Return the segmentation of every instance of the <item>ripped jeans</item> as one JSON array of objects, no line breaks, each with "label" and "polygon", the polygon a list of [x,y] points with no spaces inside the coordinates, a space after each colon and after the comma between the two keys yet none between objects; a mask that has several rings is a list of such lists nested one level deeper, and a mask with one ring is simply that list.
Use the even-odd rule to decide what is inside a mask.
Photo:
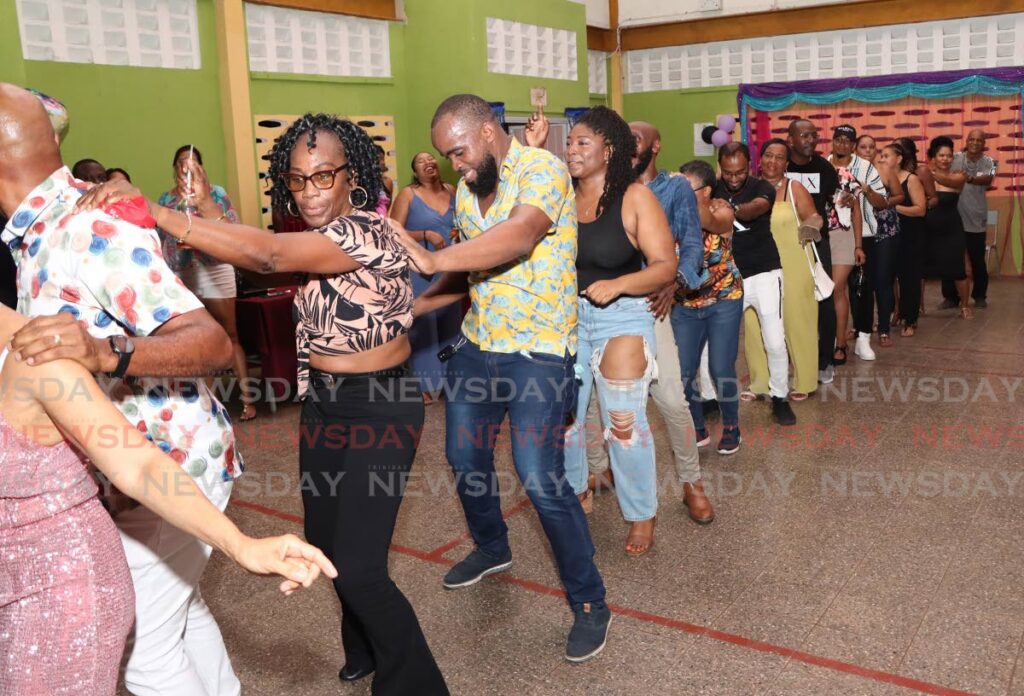
[{"label": "ripped jeans", "polygon": [[[578,495],[586,490],[589,470],[586,462],[587,410],[592,388],[596,386],[604,438],[608,445],[616,492],[623,516],[629,522],[648,520],[656,515],[657,495],[654,443],[646,413],[649,387],[657,376],[654,318],[648,308],[646,298],[623,297],[605,307],[597,307],[584,298],[578,300],[578,335],[577,374],[580,380],[575,420],[566,437],[565,467],[567,479]],[[626,380],[608,380],[599,369],[608,340],[621,336],[641,336],[644,341],[646,368],[639,378]],[[618,431],[631,431],[629,440],[624,440],[613,433],[613,428]]]}]

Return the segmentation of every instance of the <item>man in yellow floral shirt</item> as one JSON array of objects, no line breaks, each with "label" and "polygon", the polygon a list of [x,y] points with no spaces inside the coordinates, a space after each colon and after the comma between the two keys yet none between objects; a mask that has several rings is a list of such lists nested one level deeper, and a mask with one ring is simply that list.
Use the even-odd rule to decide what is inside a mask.
[{"label": "man in yellow floral shirt", "polygon": [[446,449],[475,548],[443,578],[447,589],[464,587],[510,567],[512,560],[493,461],[494,443],[505,415],[509,415],[514,464],[550,542],[575,620],[567,642],[565,658],[578,663],[598,655],[605,645],[611,614],[604,601],[604,585],[593,560],[594,549],[581,505],[565,479],[563,442],[567,421],[575,407],[576,269],[577,224],[574,195],[566,164],[546,150],[525,147],[504,132],[486,102],[474,95],[455,95],[439,105],[432,122],[432,143],[462,176],[456,198],[456,222],[462,242],[432,254],[410,239],[407,244],[414,263],[425,273],[444,272],[443,277],[417,300],[415,314],[427,313],[462,298],[468,288],[472,304],[462,327],[462,336],[449,352],[446,392]]}]

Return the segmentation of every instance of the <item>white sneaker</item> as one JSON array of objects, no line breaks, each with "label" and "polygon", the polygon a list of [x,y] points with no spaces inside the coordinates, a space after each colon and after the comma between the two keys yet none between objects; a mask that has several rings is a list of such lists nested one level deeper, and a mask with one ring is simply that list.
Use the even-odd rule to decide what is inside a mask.
[{"label": "white sneaker", "polygon": [[833,383],[834,379],[834,368],[832,365],[828,365],[824,370],[819,370],[819,376],[818,381],[822,384],[829,384]]},{"label": "white sneaker", "polygon": [[867,333],[859,332],[855,344],[855,353],[860,360],[873,361],[876,359],[876,354],[872,349],[870,343],[871,334]]}]

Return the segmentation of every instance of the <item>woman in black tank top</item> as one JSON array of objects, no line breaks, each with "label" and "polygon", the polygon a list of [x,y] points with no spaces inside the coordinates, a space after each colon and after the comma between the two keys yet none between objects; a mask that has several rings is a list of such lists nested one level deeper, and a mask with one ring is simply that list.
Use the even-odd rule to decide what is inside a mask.
[{"label": "woman in black tank top", "polygon": [[654,319],[647,306],[646,295],[675,281],[677,263],[667,219],[653,192],[636,182],[633,160],[637,144],[627,124],[612,110],[598,106],[585,114],[570,132],[566,160],[574,182],[578,219],[577,271],[579,288],[577,373],[581,379],[575,425],[567,437],[565,468],[568,479],[585,504],[589,503],[585,449],[588,433],[583,432],[591,390],[596,388],[620,506],[626,520],[632,523],[626,545],[626,553],[640,556],[652,546],[657,502],[654,448],[645,414],[649,383],[656,377]]},{"label": "woman in black tank top", "polygon": [[924,217],[927,211],[927,196],[922,182],[914,172],[917,166],[914,156],[897,140],[885,148],[900,165],[899,175],[905,201],[896,207],[900,223],[900,241],[897,260],[897,281],[899,289],[898,307],[894,315],[893,325],[903,322],[901,337],[912,337],[916,332],[921,294],[922,261],[924,252]]}]

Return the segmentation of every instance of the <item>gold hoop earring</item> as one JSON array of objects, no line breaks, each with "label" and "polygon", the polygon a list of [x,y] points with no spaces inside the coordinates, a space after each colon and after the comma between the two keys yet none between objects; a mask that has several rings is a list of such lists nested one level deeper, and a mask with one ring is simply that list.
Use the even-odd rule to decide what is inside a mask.
[{"label": "gold hoop earring", "polygon": [[[362,187],[357,185],[351,188],[348,197],[349,202],[352,207],[358,209],[362,209],[369,201],[369,196],[366,190]],[[353,197],[355,193],[355,198]]]},{"label": "gold hoop earring", "polygon": [[295,205],[294,198],[289,198],[288,202],[286,205],[286,212],[293,217],[300,217],[299,211],[297,209]]}]

